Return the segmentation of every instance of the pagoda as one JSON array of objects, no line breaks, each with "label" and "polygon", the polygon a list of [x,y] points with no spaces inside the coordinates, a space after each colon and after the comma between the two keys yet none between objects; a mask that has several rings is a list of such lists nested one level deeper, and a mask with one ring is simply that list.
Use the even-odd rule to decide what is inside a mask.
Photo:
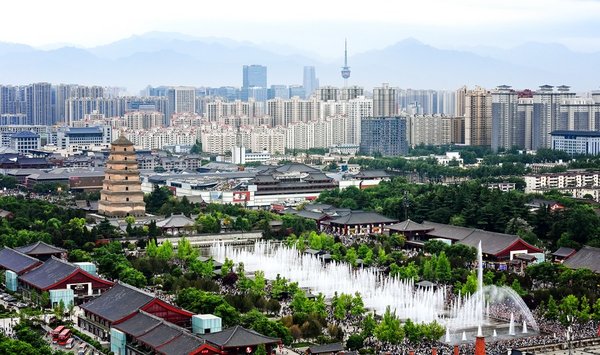
[{"label": "pagoda", "polygon": [[141,190],[141,181],[133,143],[122,135],[118,139],[112,142],[110,154],[107,162],[106,162],[105,177],[98,208],[99,213],[109,217],[144,216],[145,212],[144,194]]}]

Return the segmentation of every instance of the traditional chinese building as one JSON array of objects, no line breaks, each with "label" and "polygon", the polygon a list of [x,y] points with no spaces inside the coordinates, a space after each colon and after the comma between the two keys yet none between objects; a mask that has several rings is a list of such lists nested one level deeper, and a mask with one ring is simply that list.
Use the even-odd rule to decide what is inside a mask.
[{"label": "traditional chinese building", "polygon": [[179,308],[157,298],[153,295],[124,283],[119,282],[113,287],[104,293],[99,297],[81,305],[84,315],[79,317],[78,322],[79,327],[103,339],[108,339],[110,335],[110,329],[112,325],[122,322],[141,310],[179,326],[187,328],[191,326],[191,321],[192,313]]},{"label": "traditional chinese building", "polygon": [[133,143],[123,136],[121,136],[111,144],[111,148],[110,155],[106,163],[105,176],[98,208],[99,213],[110,217],[145,216],[145,205],[141,188],[141,181]]}]

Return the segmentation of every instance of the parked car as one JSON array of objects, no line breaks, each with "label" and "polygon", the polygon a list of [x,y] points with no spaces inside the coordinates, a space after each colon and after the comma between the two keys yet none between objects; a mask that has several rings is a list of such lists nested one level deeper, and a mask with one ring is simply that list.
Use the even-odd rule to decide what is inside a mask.
[{"label": "parked car", "polygon": [[27,307],[27,304],[22,302],[18,302],[14,305],[19,308],[23,308]]}]

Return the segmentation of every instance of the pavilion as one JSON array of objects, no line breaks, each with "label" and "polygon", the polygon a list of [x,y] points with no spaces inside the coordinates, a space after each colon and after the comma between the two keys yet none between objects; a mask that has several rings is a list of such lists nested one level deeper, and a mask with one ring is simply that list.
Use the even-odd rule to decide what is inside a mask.
[{"label": "pavilion", "polygon": [[359,235],[382,234],[386,227],[398,221],[374,212],[353,211],[345,215],[327,221],[330,231],[335,234],[342,235]]},{"label": "pavilion", "polygon": [[171,235],[180,234],[181,230],[184,230],[195,227],[195,221],[192,219],[182,214],[174,214],[156,223],[156,226],[161,229],[166,233],[170,232]]}]

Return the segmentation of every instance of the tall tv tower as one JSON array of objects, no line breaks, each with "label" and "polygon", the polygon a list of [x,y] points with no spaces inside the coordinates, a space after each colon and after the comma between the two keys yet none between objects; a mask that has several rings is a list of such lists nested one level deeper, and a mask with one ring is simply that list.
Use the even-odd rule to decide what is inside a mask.
[{"label": "tall tv tower", "polygon": [[344,86],[347,87],[347,80],[350,76],[351,72],[347,62],[347,41],[345,38],[345,48],[344,61],[344,65],[342,68],[341,73],[343,79],[344,77]]}]

